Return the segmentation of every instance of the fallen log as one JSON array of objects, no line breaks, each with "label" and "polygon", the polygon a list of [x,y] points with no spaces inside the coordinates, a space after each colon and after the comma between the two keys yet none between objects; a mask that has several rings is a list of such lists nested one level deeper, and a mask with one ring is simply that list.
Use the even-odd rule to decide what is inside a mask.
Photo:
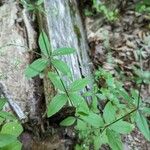
[{"label": "fallen log", "polygon": [[26,10],[19,8],[18,3],[12,0],[8,0],[10,1],[4,0],[0,7],[0,93],[2,93],[2,96],[6,97],[11,108],[6,108],[14,111],[20,120],[28,120],[28,118],[35,118],[39,115],[38,112],[38,105],[39,99],[37,91],[38,83],[37,83],[35,88],[35,79],[28,80],[24,74],[25,67],[30,64],[33,60],[35,55],[30,51],[36,48],[36,36],[35,32],[32,27],[27,14]]},{"label": "fallen log", "polygon": [[[70,67],[73,74],[73,80],[92,75],[91,74],[91,69],[92,65],[89,59],[88,54],[89,49],[88,46],[85,36],[84,29],[79,11],[76,0],[44,0],[44,6],[46,14],[44,20],[43,19],[43,18],[39,19],[41,24],[44,24],[50,39],[52,50],[54,50],[58,48],[67,47],[75,48],[77,53],[66,56],[60,57],[60,59],[67,63],[69,67]],[[51,97],[51,89],[49,92],[49,83],[47,78],[46,77],[44,81],[45,85],[46,101],[47,101],[52,98]],[[89,85],[89,89],[90,87],[92,85]]]}]

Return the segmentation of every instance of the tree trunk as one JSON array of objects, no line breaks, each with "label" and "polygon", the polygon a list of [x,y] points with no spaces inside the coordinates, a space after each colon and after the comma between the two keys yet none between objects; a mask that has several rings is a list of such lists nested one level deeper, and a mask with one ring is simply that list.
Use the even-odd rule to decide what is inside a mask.
[{"label": "tree trunk", "polygon": [[[73,80],[78,79],[84,77],[90,76],[91,74],[91,70],[92,64],[89,59],[88,54],[89,49],[88,46],[85,36],[84,29],[79,12],[79,11],[76,0],[44,0],[44,5],[46,13],[45,18],[46,16],[46,26],[49,36],[52,48],[52,50],[54,50],[58,48],[67,47],[75,48],[76,52],[75,54],[71,54],[70,56],[61,57],[60,59],[67,63],[70,67],[73,74]],[[45,88],[46,93],[48,93],[46,99],[48,100],[51,98],[49,98],[51,94],[47,89],[49,88]],[[47,82],[47,78],[45,82],[45,87],[48,87],[49,82]],[[90,86],[89,84],[89,89],[92,84],[92,82]]]},{"label": "tree trunk", "polygon": [[[13,0],[4,0],[0,7],[0,92],[0,96],[5,96],[12,110],[16,113],[20,120],[24,120],[27,121],[29,115],[30,119],[38,117],[39,113],[38,104],[40,100],[40,95],[38,90],[39,84],[36,79],[29,80],[25,77],[24,72],[25,68],[33,61],[35,55],[31,51],[37,47],[36,40],[36,34],[31,25],[29,20],[28,15],[24,9],[19,8],[18,3]],[[11,109],[7,106],[7,111],[9,109]]]}]

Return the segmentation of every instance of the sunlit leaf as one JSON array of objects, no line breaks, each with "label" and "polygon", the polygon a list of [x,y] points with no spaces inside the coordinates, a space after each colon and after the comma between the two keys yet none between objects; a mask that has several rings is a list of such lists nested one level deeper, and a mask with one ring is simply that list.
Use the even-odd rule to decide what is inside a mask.
[{"label": "sunlit leaf", "polygon": [[21,123],[15,122],[7,122],[9,123],[5,123],[2,127],[1,132],[3,134],[8,134],[13,135],[17,137],[23,132],[23,129],[21,125],[19,124]]},{"label": "sunlit leaf", "polygon": [[25,74],[27,78],[31,78],[36,76],[45,69],[48,63],[48,60],[40,58],[36,60],[26,68],[25,73]]},{"label": "sunlit leaf", "polygon": [[150,116],[150,108],[146,107],[143,107],[142,110],[142,112],[148,116]]},{"label": "sunlit leaf", "polygon": [[99,150],[100,148],[103,144],[107,144],[108,143],[108,139],[105,131],[104,132],[100,134],[100,132],[98,136],[94,137],[94,150]]},{"label": "sunlit leaf", "polygon": [[109,129],[107,129],[106,132],[108,138],[108,142],[109,146],[113,149],[111,150],[123,150],[123,145],[121,140],[120,135]]},{"label": "sunlit leaf", "polygon": [[[64,85],[63,84],[64,84],[64,81],[61,81],[60,77],[57,74],[53,72],[48,72],[48,76],[51,81],[55,87],[55,88],[58,88],[59,90],[64,91]],[[62,83],[63,82],[63,83]]]},{"label": "sunlit leaf", "polygon": [[52,56],[59,56],[71,54],[75,52],[75,49],[71,48],[70,48],[64,47],[66,48],[59,48],[53,51]]},{"label": "sunlit leaf", "polygon": [[139,129],[148,141],[150,141],[150,130],[146,119],[141,113],[137,112],[136,119],[136,123]]},{"label": "sunlit leaf", "polygon": [[77,124],[75,128],[78,130],[86,130],[87,128],[87,123],[79,119],[77,119]]},{"label": "sunlit leaf", "polygon": [[68,117],[62,121],[61,121],[60,125],[63,126],[71,126],[73,123],[74,125],[74,123],[76,120],[76,118],[71,116],[69,117]]},{"label": "sunlit leaf", "polygon": [[1,134],[0,132],[0,148],[1,148],[12,143],[17,140],[16,136],[14,136],[7,134]]},{"label": "sunlit leaf", "polygon": [[6,99],[4,98],[0,98],[0,110],[2,110],[4,105],[5,105],[6,101]]},{"label": "sunlit leaf", "polygon": [[59,71],[65,75],[66,75],[71,78],[71,73],[70,69],[66,63],[62,61],[57,59],[53,59],[51,62],[55,68],[59,70]]},{"label": "sunlit leaf", "polygon": [[123,121],[121,120],[116,122],[110,126],[111,129],[118,133],[124,134],[128,134],[129,133],[134,129],[134,125],[125,121]]},{"label": "sunlit leaf", "polygon": [[22,143],[21,145],[20,141],[16,140],[16,141],[2,148],[4,150],[22,150]]},{"label": "sunlit leaf", "polygon": [[11,120],[15,120],[16,119],[14,115],[13,117],[13,115],[9,113],[4,111],[0,111],[0,117],[6,119]]},{"label": "sunlit leaf", "polygon": [[87,104],[85,100],[82,96],[77,93],[69,93],[69,97],[71,100],[73,104],[77,109],[77,112],[81,114],[81,113],[84,114],[88,114],[89,113],[89,109]]},{"label": "sunlit leaf", "polygon": [[103,112],[103,116],[106,123],[110,123],[114,121],[116,116],[116,111],[114,107],[111,102],[108,102],[105,107]]},{"label": "sunlit leaf", "polygon": [[38,5],[40,5],[45,1],[43,0],[39,0],[35,3]]},{"label": "sunlit leaf", "polygon": [[81,119],[88,123],[90,125],[97,128],[102,127],[104,124],[103,120],[101,116],[96,114],[92,112],[90,112],[89,115],[85,116],[81,116]]},{"label": "sunlit leaf", "polygon": [[89,79],[85,78],[83,79],[79,79],[73,82],[69,87],[69,91],[74,92],[78,91],[84,88],[90,81]]},{"label": "sunlit leaf", "polygon": [[43,30],[40,34],[39,39],[38,40],[41,51],[45,56],[49,57],[51,53],[51,47],[48,37],[44,31]]},{"label": "sunlit leaf", "polygon": [[52,99],[48,105],[48,109],[47,112],[48,117],[50,117],[59,111],[66,103],[68,98],[67,97],[65,94],[59,94],[57,95]]}]

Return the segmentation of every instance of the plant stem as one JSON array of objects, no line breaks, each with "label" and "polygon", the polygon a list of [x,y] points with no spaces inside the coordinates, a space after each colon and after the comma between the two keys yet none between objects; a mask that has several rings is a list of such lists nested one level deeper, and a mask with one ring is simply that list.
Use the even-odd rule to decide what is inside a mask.
[{"label": "plant stem", "polygon": [[73,104],[71,100],[68,92],[62,79],[60,75],[59,74],[58,70],[53,66],[53,68],[54,68],[56,72],[59,77],[64,89],[67,96],[69,100],[69,101],[73,107]]},{"label": "plant stem", "polygon": [[106,125],[103,129],[101,133],[103,133],[105,129],[106,129],[113,124],[123,119],[133,113],[139,109],[140,98],[141,92],[142,84],[141,82],[139,89],[138,102],[136,108],[134,109],[130,112],[121,117],[114,121],[109,124]]}]

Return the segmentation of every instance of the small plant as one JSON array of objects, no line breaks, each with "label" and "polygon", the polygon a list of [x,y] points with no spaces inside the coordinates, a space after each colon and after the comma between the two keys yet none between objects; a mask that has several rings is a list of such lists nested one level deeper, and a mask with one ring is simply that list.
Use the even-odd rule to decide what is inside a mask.
[{"label": "small plant", "polygon": [[139,1],[136,5],[136,8],[135,8],[137,12],[144,13],[148,13],[149,15],[150,11],[150,1],[148,0],[143,0]]},{"label": "small plant", "polygon": [[[92,79],[88,77],[89,78],[78,79],[74,81],[72,79],[72,74],[67,64],[62,61],[57,57],[74,53],[76,51],[72,48],[59,48],[53,51],[51,50],[51,46],[46,34],[43,30],[39,37],[39,46],[41,50],[41,55],[42,57],[36,60],[26,68],[25,73],[28,78],[31,78],[36,76],[43,72],[47,67],[52,67],[53,71],[49,71],[47,75],[50,80],[53,84],[55,88],[58,92],[50,101],[47,107],[47,116],[50,117],[57,113],[63,107],[68,104],[75,107],[76,111],[74,116],[69,116],[60,123],[61,126],[74,126],[77,133],[79,137],[79,144],[75,146],[77,150],[82,149],[88,149],[92,146],[94,150],[98,150],[103,144],[107,144],[114,150],[122,150],[123,148],[121,138],[121,134],[129,134],[134,128],[136,124],[141,132],[142,132],[146,139],[150,141],[150,132],[147,120],[144,114],[149,115],[149,108],[143,107],[142,102],[140,95],[140,89],[138,93],[138,91],[132,89],[129,95],[126,90],[123,88],[123,84],[115,79],[110,73],[101,68],[95,73],[95,81],[99,84],[99,88],[96,83],[92,90],[87,92],[83,92],[83,90]],[[64,78],[71,82],[68,86],[64,79]],[[91,99],[91,103],[87,103],[86,99]]]},{"label": "small plant", "polygon": [[134,79],[137,84],[141,83],[142,82],[145,84],[150,84],[150,71],[140,71],[142,70],[136,67],[133,67],[134,75],[135,73]]},{"label": "small plant", "polygon": [[102,1],[97,0],[93,0],[93,8],[96,9],[96,12],[101,13],[106,17],[108,21],[114,21],[118,19],[118,9],[113,10],[109,9],[107,5],[106,4],[101,2]]},{"label": "small plant", "polygon": [[87,16],[91,16],[95,14],[95,11],[97,15],[97,13],[101,13],[108,21],[113,22],[111,21],[116,21],[118,18],[119,9],[113,8],[109,8],[108,4],[105,3],[100,1],[101,0],[92,0],[92,8],[90,9],[85,8],[84,10],[84,14]]},{"label": "small plant", "polygon": [[43,7],[42,6],[42,2],[43,4],[44,0],[38,0],[34,1],[30,0],[20,0],[20,2],[24,7],[25,5],[28,11],[32,11],[34,13],[41,12],[45,13]]},{"label": "small plant", "polygon": [[0,150],[21,150],[22,146],[22,145],[18,139],[18,136],[22,133],[23,129],[21,125],[15,117],[11,114],[7,112],[3,111],[3,106],[5,105],[6,101],[4,98],[0,98]]}]

